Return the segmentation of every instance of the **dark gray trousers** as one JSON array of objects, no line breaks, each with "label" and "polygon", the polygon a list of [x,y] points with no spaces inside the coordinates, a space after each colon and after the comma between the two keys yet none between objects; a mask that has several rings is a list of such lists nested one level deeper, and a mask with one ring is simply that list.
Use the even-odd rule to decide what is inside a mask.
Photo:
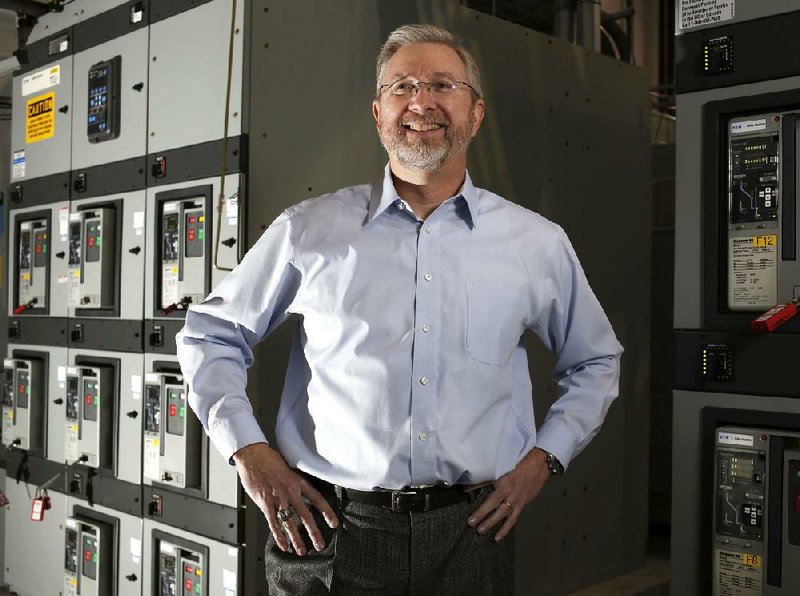
[{"label": "dark gray trousers", "polygon": [[270,534],[265,551],[266,573],[270,596],[311,596],[332,594],[339,596],[511,596],[513,592],[513,532],[498,544],[493,540],[498,527],[482,536],[467,525],[468,516],[485,500],[492,488],[480,489],[474,502],[465,502],[421,513],[396,513],[380,507],[352,502],[341,503],[335,496],[326,495],[341,522],[337,529],[330,529],[315,509],[315,519],[326,542],[326,549],[316,552],[303,531],[309,554],[303,557],[280,551]]}]

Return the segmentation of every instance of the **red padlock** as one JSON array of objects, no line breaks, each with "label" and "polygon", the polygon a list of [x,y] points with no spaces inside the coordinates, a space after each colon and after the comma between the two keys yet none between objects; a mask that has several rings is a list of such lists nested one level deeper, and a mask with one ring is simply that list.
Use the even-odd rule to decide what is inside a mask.
[{"label": "red padlock", "polygon": [[51,507],[49,497],[45,495],[34,498],[32,503],[31,520],[37,522],[43,521],[45,511]]}]

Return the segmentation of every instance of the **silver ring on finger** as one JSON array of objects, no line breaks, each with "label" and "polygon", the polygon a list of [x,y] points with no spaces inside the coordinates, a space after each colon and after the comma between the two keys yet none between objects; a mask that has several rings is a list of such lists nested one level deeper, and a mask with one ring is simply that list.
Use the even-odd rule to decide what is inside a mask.
[{"label": "silver ring on finger", "polygon": [[503,504],[507,507],[509,512],[513,511],[513,506],[507,499],[503,501]]},{"label": "silver ring on finger", "polygon": [[277,516],[279,521],[283,524],[287,524],[290,520],[294,520],[296,516],[296,512],[293,506],[289,505],[288,507],[284,508],[279,508],[277,512]]}]

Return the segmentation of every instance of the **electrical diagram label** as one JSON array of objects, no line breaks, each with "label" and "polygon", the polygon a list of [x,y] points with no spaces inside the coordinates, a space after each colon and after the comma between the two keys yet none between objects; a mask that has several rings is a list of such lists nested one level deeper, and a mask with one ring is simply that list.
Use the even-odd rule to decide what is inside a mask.
[{"label": "electrical diagram label", "polygon": [[51,92],[46,94],[35,97],[27,101],[26,118],[26,143],[29,144],[54,137],[55,121],[55,93]]},{"label": "electrical diagram label", "polygon": [[735,15],[735,0],[680,0],[679,7],[678,25],[681,31],[709,24],[716,24],[733,19]]},{"label": "electrical diagram label", "polygon": [[760,241],[758,237],[736,237],[730,239],[729,252],[729,308],[748,309],[768,308],[777,304],[777,242],[770,244]]},{"label": "electrical diagram label", "polygon": [[60,65],[56,65],[46,69],[42,70],[23,78],[21,86],[21,93],[23,97],[30,95],[34,93],[40,92],[60,84]]},{"label": "electrical diagram label", "polygon": [[24,177],[25,173],[26,159],[24,150],[23,150],[13,152],[12,173],[12,178],[15,179]]},{"label": "electrical diagram label", "polygon": [[721,596],[762,596],[762,574],[761,557],[754,554],[717,550],[716,554],[717,594]]}]

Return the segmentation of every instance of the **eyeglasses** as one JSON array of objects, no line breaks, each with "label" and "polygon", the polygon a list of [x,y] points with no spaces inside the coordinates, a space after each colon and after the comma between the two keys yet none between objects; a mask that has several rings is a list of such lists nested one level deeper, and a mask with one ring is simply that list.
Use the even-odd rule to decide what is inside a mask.
[{"label": "eyeglasses", "polygon": [[428,92],[436,96],[440,96],[444,97],[452,95],[460,89],[465,87],[470,89],[476,96],[478,95],[474,88],[468,83],[463,81],[454,81],[447,79],[439,79],[429,82],[421,81],[413,82],[409,80],[402,80],[387,84],[380,85],[380,94],[387,88],[392,95],[398,97],[413,97],[419,92],[422,86],[426,87]]}]

